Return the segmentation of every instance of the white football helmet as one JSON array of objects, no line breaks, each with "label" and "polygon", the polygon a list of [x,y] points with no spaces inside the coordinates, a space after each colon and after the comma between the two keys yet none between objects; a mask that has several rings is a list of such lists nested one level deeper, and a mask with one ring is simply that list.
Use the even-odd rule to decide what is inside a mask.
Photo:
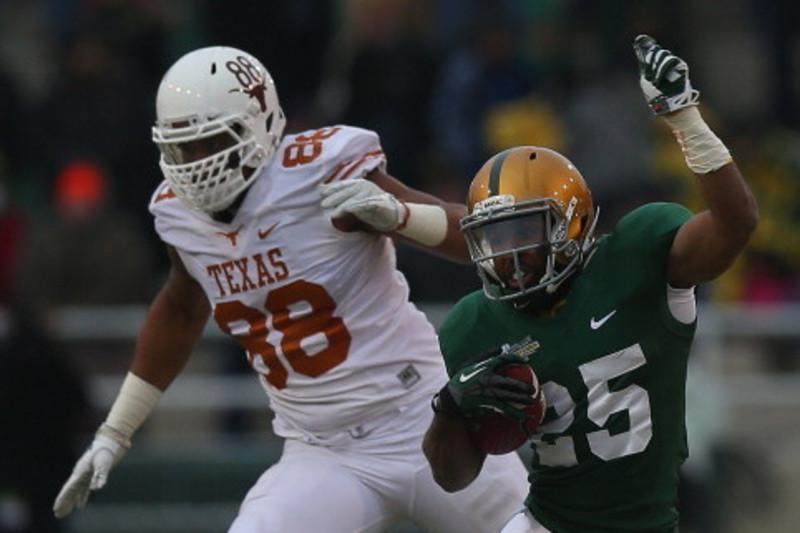
[{"label": "white football helmet", "polygon": [[246,52],[231,47],[215,46],[196,50],[183,56],[166,72],[159,86],[156,101],[156,122],[152,130],[152,138],[161,152],[160,167],[173,192],[191,208],[211,213],[223,211],[246,189],[273,156],[282,136],[286,121],[279,102],[274,82],[262,63]]}]

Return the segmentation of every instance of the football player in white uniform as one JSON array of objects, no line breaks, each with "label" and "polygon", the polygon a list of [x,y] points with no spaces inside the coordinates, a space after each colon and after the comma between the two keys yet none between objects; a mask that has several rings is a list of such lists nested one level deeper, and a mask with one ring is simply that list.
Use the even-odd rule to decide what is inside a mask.
[{"label": "football player in white uniform", "polygon": [[407,187],[386,173],[386,159],[375,132],[342,125],[283,136],[285,121],[270,74],[255,57],[230,47],[209,47],[186,54],[167,71],[158,90],[153,138],[161,153],[160,165],[165,178],[149,204],[159,236],[167,245],[172,267],[166,283],[153,301],[139,335],[130,370],[107,417],[55,501],[54,512],[60,518],[85,505],[91,491],[101,489],[163,392],[183,369],[209,318],[241,344],[269,399],[275,433],[285,439],[282,457],[250,488],[229,533],[349,533],[382,531],[409,519],[430,533],[482,533],[500,530],[527,494],[527,471],[516,454],[493,457],[478,481],[462,492],[449,495],[434,482],[420,445],[431,418],[429,400],[447,377],[434,328],[410,301],[407,283],[395,264],[394,238],[418,245],[452,260],[467,262],[469,257],[457,224],[466,209]]}]

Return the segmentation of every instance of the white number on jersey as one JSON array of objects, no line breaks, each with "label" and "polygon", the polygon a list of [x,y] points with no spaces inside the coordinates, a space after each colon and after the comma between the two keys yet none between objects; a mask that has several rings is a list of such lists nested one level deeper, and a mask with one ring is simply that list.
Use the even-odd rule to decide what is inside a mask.
[{"label": "white number on jersey", "polygon": [[[630,423],[630,430],[612,436],[606,428],[585,434],[591,453],[606,461],[638,453],[646,448],[652,437],[652,422],[648,392],[637,385],[632,384],[622,390],[611,392],[607,382],[647,364],[640,346],[636,344],[630,347],[582,365],[578,367],[588,391],[588,418],[602,428],[613,413],[627,412]],[[540,433],[533,440],[541,464],[547,466],[570,466],[578,463],[572,436],[564,435],[556,438],[553,444],[543,442],[542,437],[548,434],[560,434],[567,430],[574,420],[575,403],[566,388],[552,381],[543,384],[543,391],[550,407],[555,410],[557,418],[541,426]]]}]

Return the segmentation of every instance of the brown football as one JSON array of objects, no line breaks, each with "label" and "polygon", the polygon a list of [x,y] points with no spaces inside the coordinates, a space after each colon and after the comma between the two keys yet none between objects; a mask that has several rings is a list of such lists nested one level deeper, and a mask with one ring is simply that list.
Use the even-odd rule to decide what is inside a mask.
[{"label": "brown football", "polygon": [[522,364],[509,364],[498,369],[497,373],[531,383],[535,389],[534,397],[536,401],[530,405],[516,405],[529,416],[523,420],[517,420],[504,414],[487,409],[474,417],[472,421],[471,430],[474,441],[479,448],[487,454],[500,455],[514,451],[524,444],[539,428],[546,409],[546,402],[537,378],[530,366]]}]

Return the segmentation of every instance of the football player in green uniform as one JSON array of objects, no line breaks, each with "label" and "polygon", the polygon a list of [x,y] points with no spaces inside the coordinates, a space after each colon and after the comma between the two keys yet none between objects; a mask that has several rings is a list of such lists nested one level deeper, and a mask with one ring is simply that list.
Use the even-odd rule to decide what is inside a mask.
[{"label": "football player in green uniform", "polygon": [[[502,533],[662,533],[678,531],[677,496],[678,471],[688,452],[684,419],[687,364],[696,324],[695,287],[722,274],[740,253],[757,225],[757,204],[726,147],[704,122],[697,108],[699,94],[690,84],[687,63],[643,34],[634,43],[643,91],[651,109],[671,126],[707,204],[707,210],[696,214],[675,203],[647,203],[624,216],[609,235],[594,235],[598,213],[582,174],[562,154],[540,147],[516,147],[493,156],[478,172],[469,188],[468,212],[461,224],[484,287],[458,302],[440,330],[440,341],[451,379],[432,401],[436,414],[422,445],[439,484],[450,492],[463,489],[480,471],[486,456],[470,440],[469,417],[488,407],[521,418],[519,407],[531,387],[494,374],[494,369],[512,360],[526,361],[535,371],[547,402],[546,416],[531,440],[533,449],[529,494],[520,511],[504,528]],[[495,354],[490,363],[474,363],[481,353]]]}]

